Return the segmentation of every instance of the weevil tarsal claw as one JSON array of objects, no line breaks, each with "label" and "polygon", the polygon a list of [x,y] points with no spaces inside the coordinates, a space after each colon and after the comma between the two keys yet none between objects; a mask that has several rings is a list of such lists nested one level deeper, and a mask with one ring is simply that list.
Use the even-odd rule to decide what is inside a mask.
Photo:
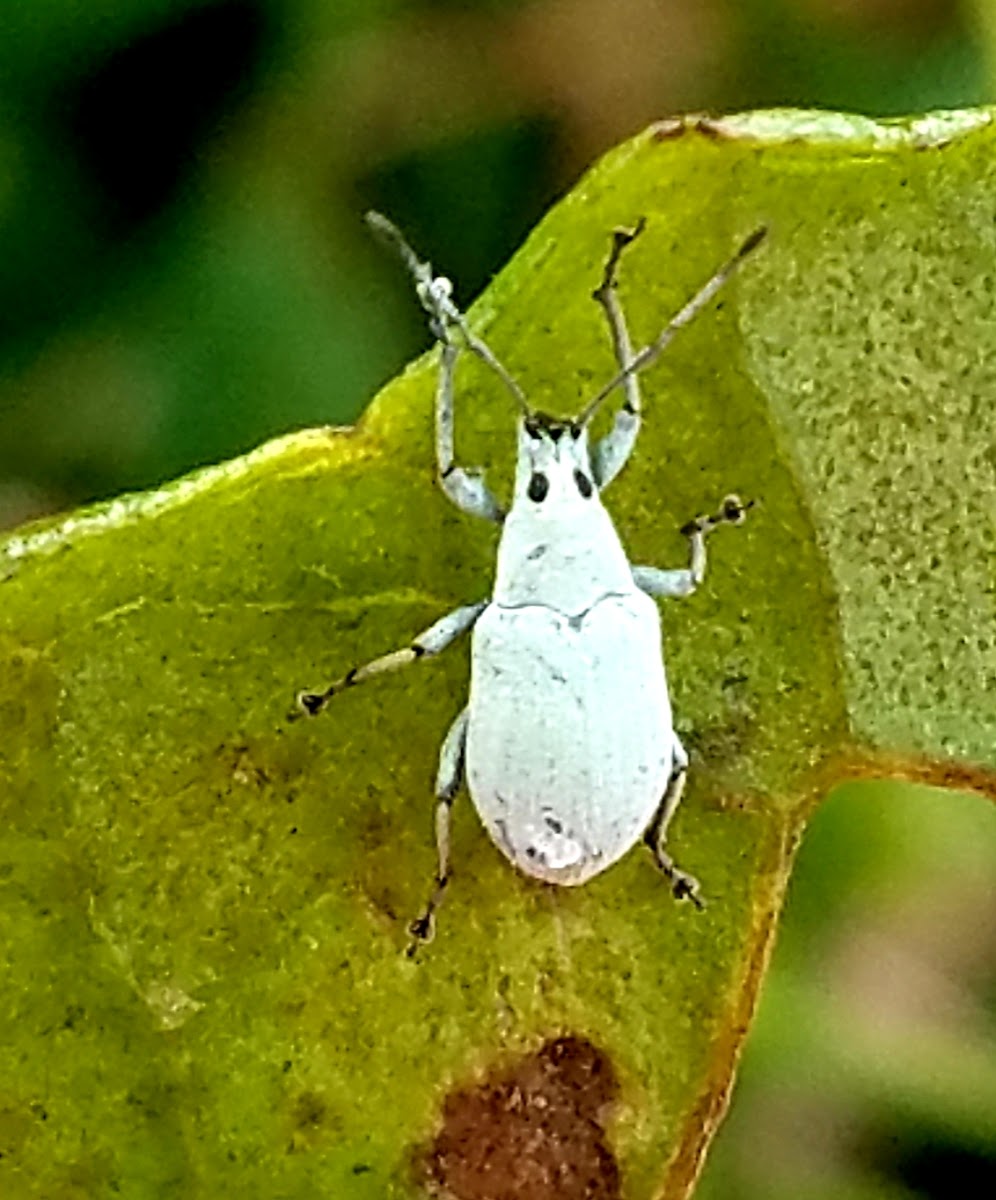
[{"label": "weevil tarsal claw", "polygon": [[684,872],[674,868],[671,875],[672,893],[677,901],[689,900],[697,910],[704,911],[705,903],[700,894],[700,886],[696,878]]},{"label": "weevil tarsal claw", "polygon": [[722,501],[719,512],[713,515],[700,515],[682,526],[680,532],[687,537],[697,533],[706,534],[723,524],[742,525],[748,512],[756,503],[754,499],[744,502],[736,494],[730,494]]},{"label": "weevil tarsal claw", "polygon": [[721,518],[728,523],[739,525],[743,523],[746,518],[747,511],[755,506],[755,501],[751,499],[745,503],[733,493],[724,498],[721,507]]},{"label": "weevil tarsal claw", "polygon": [[414,958],[420,949],[434,940],[435,934],[435,921],[432,912],[427,912],[409,924],[408,931],[411,939],[405,951],[407,958]]}]

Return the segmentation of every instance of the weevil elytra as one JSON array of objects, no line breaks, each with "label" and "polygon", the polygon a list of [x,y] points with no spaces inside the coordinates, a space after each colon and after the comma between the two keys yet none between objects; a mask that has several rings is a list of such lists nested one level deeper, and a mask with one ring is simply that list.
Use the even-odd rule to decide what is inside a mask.
[{"label": "weevil elytra", "polygon": [[[443,650],[461,634],[473,630],[470,699],[451,725],[440,752],[435,792],[438,865],[434,889],[422,914],[411,925],[410,953],[433,935],[434,915],[450,878],[449,830],[451,805],[463,779],[492,840],[517,869],[546,882],[578,886],[613,864],[642,838],[678,897],[702,906],[697,881],[677,867],[666,849],[666,834],[683,790],[689,759],[674,730],[662,652],[657,598],[689,596],[704,579],[707,534],[721,524],[742,522],[749,505],[730,495],[713,516],[699,516],[681,529],[689,540],[689,567],[672,570],[630,564],[600,494],[627,463],[642,421],[638,372],[656,360],[677,333],[705,307],[766,234],[758,228],[648,345],[634,352],[616,287],[620,256],[644,227],[615,231],[602,279],[592,295],[606,314],[618,371],[575,419],[560,420],[530,408],[519,385],[484,342],[472,333],[452,298],[451,283],[418,258],[397,229],[379,213],[366,217],[374,232],[394,245],[407,265],[442,352],[436,400],[436,452],[442,491],[463,511],[502,525],[492,597],[448,612],[406,647],[355,668],[321,692],[304,692],[297,697],[303,713],[317,715],[339,691]],[[513,502],[506,513],[479,474],[454,464],[454,370],[462,348],[478,356],[497,374],[520,408]],[[590,420],[607,397],[621,387],[624,399],[610,432],[589,446]]]}]

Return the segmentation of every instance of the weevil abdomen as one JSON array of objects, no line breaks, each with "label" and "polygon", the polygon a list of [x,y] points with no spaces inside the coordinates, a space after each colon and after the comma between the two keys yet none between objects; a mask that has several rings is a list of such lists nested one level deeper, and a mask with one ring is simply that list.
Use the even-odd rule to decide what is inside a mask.
[{"label": "weevil abdomen", "polygon": [[558,884],[579,885],[608,867],[639,841],[658,807],[672,768],[671,712],[661,651],[659,613],[652,599],[635,590],[603,596],[584,613],[572,617],[544,605],[509,607],[491,603],[474,626],[466,762],[468,786],[475,805],[493,840],[514,865],[533,877]]}]

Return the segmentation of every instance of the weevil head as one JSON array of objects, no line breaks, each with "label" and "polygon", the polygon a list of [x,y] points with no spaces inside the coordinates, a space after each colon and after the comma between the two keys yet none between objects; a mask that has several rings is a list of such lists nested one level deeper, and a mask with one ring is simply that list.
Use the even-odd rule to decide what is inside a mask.
[{"label": "weevil head", "polygon": [[493,598],[497,604],[509,606],[538,605],[571,615],[585,612],[605,594],[633,589],[631,570],[609,514],[603,505],[593,475],[587,426],[576,420],[565,420],[530,411],[519,422],[515,486],[512,506],[505,518],[497,559]]},{"label": "weevil head", "polygon": [[592,476],[587,427],[573,420],[556,418],[540,412],[530,412],[519,421],[514,504],[528,507],[538,516],[542,514],[563,514],[588,507],[597,496],[597,489]]}]

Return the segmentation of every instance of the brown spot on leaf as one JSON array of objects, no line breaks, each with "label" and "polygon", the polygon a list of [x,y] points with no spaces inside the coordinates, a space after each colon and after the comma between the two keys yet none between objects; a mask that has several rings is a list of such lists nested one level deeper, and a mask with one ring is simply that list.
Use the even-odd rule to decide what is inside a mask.
[{"label": "brown spot on leaf", "polygon": [[657,141],[673,140],[680,137],[687,131],[688,127],[683,117],[669,117],[655,123],[652,127],[653,138]]},{"label": "brown spot on leaf", "polygon": [[720,120],[713,119],[707,116],[701,116],[695,120],[694,127],[696,131],[711,140],[731,140],[733,136]]},{"label": "brown spot on leaf", "polygon": [[736,135],[726,127],[721,120],[705,114],[692,114],[670,117],[660,120],[651,127],[654,140],[660,142],[678,139],[688,133],[698,133],[711,140],[732,140]]},{"label": "brown spot on leaf", "polygon": [[608,1057],[584,1037],[566,1036],[546,1042],[539,1050],[475,1086],[452,1092],[445,1102],[441,1128],[431,1146],[420,1154],[417,1168],[421,1183],[437,1196],[455,1200],[615,1200],[621,1195],[619,1169],[602,1125],[605,1110],[619,1092],[616,1078]]}]

